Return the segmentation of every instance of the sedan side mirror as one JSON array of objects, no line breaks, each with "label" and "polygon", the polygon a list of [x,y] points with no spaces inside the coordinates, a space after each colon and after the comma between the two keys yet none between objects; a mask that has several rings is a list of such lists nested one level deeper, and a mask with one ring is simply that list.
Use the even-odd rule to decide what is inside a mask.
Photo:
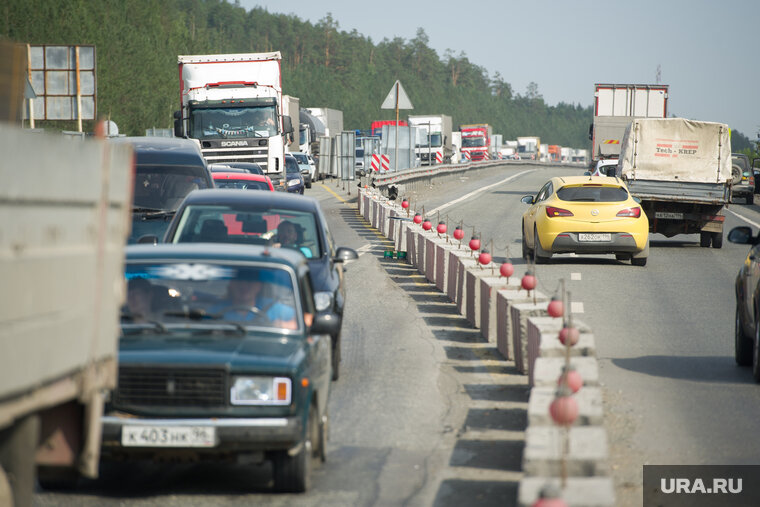
[{"label": "sedan side mirror", "polygon": [[347,247],[339,247],[336,252],[335,256],[333,258],[333,262],[345,262],[350,260],[354,260],[358,258],[358,254],[354,249]]},{"label": "sedan side mirror", "polygon": [[331,312],[320,312],[315,315],[313,319],[312,324],[309,330],[309,334],[325,334],[333,336],[337,335],[340,331],[340,320],[336,314]]},{"label": "sedan side mirror", "polygon": [[757,243],[758,239],[753,237],[751,228],[747,226],[741,226],[731,229],[727,237],[729,241],[733,243],[742,244],[748,244],[752,245]]},{"label": "sedan side mirror", "polygon": [[524,196],[521,198],[521,202],[531,205],[534,204],[534,196],[526,195],[528,196]]}]

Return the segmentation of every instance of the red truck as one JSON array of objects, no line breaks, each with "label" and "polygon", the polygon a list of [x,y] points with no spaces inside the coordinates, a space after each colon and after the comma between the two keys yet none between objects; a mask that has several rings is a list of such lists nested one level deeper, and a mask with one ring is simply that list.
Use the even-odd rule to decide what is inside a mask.
[{"label": "red truck", "polygon": [[[381,136],[382,128],[385,125],[389,125],[396,126],[396,120],[379,120],[371,122],[371,127],[370,136]],[[398,125],[401,126],[408,126],[407,122],[403,120],[399,120]]]},{"label": "red truck", "polygon": [[461,125],[460,129],[462,140],[461,152],[464,157],[474,162],[488,160],[490,159],[490,147],[492,135],[492,127],[487,124],[469,124],[467,125]]}]

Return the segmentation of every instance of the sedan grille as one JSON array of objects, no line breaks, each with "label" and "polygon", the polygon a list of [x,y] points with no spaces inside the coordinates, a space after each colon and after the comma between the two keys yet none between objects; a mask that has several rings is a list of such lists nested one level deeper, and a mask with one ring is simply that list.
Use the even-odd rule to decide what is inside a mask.
[{"label": "sedan grille", "polygon": [[115,395],[115,405],[122,407],[131,406],[192,407],[222,407],[226,405],[227,379],[226,371],[219,369],[165,368],[120,367],[118,385]]}]

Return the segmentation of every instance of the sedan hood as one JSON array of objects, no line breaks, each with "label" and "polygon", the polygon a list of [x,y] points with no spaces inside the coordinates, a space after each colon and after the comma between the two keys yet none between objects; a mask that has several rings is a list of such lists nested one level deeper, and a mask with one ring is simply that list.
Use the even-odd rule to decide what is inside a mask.
[{"label": "sedan hood", "polygon": [[196,336],[181,334],[173,335],[146,335],[123,337],[120,342],[119,351],[119,364],[151,364],[179,365],[183,364],[204,365],[224,365],[233,370],[243,369],[261,371],[294,371],[304,355],[305,340],[301,336],[291,337],[280,334],[264,335],[260,334],[243,337],[233,335],[217,336]]}]

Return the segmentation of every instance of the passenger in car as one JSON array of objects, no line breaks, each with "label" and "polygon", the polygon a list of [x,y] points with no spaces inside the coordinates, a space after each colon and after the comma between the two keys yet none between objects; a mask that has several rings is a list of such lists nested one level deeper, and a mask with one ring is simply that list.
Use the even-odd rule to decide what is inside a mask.
[{"label": "passenger in car", "polygon": [[292,293],[275,298],[277,289],[273,284],[269,284],[256,279],[233,279],[228,282],[226,298],[207,309],[213,315],[218,315],[225,320],[250,322],[259,321],[269,322],[275,327],[290,329],[298,329],[294,304],[294,297]]},{"label": "passenger in car", "polygon": [[285,248],[291,248],[299,251],[305,255],[308,259],[312,257],[312,253],[310,249],[302,246],[302,235],[297,225],[289,221],[282,221],[277,228],[277,235],[276,240],[273,246]]}]

